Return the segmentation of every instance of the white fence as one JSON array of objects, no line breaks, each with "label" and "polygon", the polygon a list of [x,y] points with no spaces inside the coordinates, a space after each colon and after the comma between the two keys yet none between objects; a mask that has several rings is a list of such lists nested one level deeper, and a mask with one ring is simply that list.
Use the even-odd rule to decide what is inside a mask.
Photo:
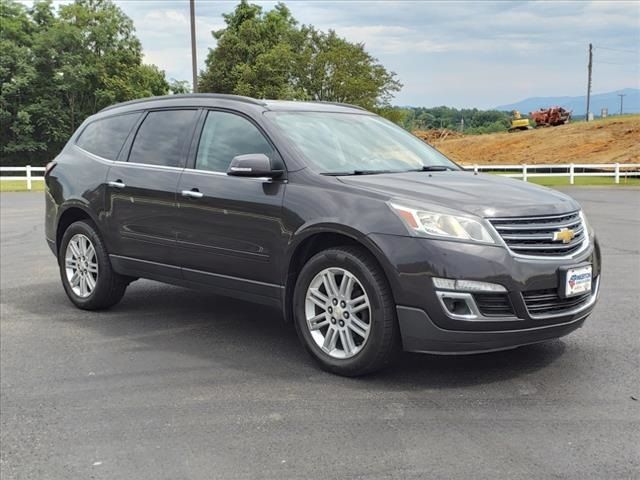
[{"label": "white fence", "polygon": [[[33,167],[28,165],[24,167],[8,167],[0,166],[0,181],[22,180],[26,181],[26,185],[28,190],[32,190],[32,181],[44,181],[44,175],[34,176],[33,173],[36,172],[45,172],[45,167]],[[20,176],[10,175],[4,175],[5,172],[25,172],[25,175]]]},{"label": "white fence", "polygon": [[[602,177],[613,177],[616,184],[620,183],[620,177],[635,177],[640,176],[640,164],[616,164],[574,164],[540,165],[478,165],[464,166],[465,169],[477,172],[486,171],[496,174],[514,178],[520,178],[527,182],[529,178],[542,177],[569,177],[569,183],[574,185],[576,177],[587,177],[591,176]],[[22,180],[26,182],[27,189],[31,191],[33,181],[44,181],[44,175],[34,175],[34,172],[44,172],[46,167],[33,167],[28,165],[23,167],[0,167],[0,181]],[[22,172],[26,174],[21,176],[11,175],[4,175],[5,172]]]},{"label": "white fence", "polygon": [[[465,169],[477,172],[486,171],[496,174],[514,178],[520,178],[527,182],[529,178],[542,177],[569,177],[569,183],[573,185],[576,177],[613,177],[616,184],[620,184],[620,177],[635,176],[640,176],[640,164],[624,164],[617,163],[613,164],[567,164],[525,165],[478,165],[464,166]],[[507,173],[513,171],[517,173]]]}]

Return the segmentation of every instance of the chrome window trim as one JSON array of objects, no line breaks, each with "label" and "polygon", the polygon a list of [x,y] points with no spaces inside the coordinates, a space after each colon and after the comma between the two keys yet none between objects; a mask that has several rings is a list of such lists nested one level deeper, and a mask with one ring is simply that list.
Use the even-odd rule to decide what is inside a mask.
[{"label": "chrome window trim", "polygon": [[145,168],[161,170],[178,171],[183,171],[187,167],[181,167],[169,166],[149,164],[134,162],[122,162],[116,161],[117,164],[122,165],[141,168]]},{"label": "chrome window trim", "polygon": [[270,183],[274,180],[269,177],[237,177],[231,176],[223,172],[202,170],[183,167],[164,166],[160,165],[146,164],[134,162],[129,162],[106,159],[90,152],[75,144],[73,146],[89,156],[94,160],[109,165],[125,166],[158,170],[179,171],[186,171],[225,177],[228,178],[236,178],[244,180],[251,180],[263,183]]},{"label": "chrome window trim", "polygon": [[133,167],[154,169],[163,170],[177,171],[181,171],[185,169],[185,167],[180,167],[157,165],[150,164],[146,164],[134,162],[111,160],[92,153],[75,144],[73,146],[81,151],[86,154],[93,159],[99,162],[109,165],[128,166]]},{"label": "chrome window trim", "polygon": [[205,174],[224,177],[229,178],[233,178],[245,180],[251,180],[258,181],[262,183],[270,183],[274,180],[270,177],[244,177],[229,175],[225,172],[205,170],[193,168],[185,168],[185,171],[190,172],[194,172],[200,174]]},{"label": "chrome window trim", "polygon": [[[109,165],[113,165],[117,161],[105,158],[88,151],[74,143],[72,146],[87,155],[92,159],[105,164]],[[122,162],[117,162],[120,163]]]}]

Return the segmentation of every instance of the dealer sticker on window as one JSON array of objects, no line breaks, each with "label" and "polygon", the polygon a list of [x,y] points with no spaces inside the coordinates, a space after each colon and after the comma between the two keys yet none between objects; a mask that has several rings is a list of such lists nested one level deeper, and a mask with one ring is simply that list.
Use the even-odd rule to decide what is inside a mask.
[{"label": "dealer sticker on window", "polygon": [[566,273],[565,296],[569,297],[586,293],[591,291],[592,283],[592,266],[588,265],[583,267],[568,269]]}]

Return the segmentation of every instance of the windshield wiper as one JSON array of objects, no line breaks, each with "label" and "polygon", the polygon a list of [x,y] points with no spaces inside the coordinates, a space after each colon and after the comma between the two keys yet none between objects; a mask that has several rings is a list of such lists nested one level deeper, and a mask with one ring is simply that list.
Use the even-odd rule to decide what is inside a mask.
[{"label": "windshield wiper", "polygon": [[338,172],[323,172],[322,175],[333,176],[369,175],[380,174],[415,172],[435,172],[451,170],[455,171],[458,169],[443,165],[431,165],[429,166],[423,166],[419,169],[401,170],[376,170],[358,169],[350,171]]},{"label": "windshield wiper", "polygon": [[445,171],[450,170],[454,171],[457,170],[453,168],[448,166],[442,165],[430,165],[426,166],[427,165],[423,166],[419,169],[411,170],[412,171],[432,172]]},{"label": "windshield wiper", "polygon": [[390,170],[351,170],[353,171],[337,172],[325,172],[321,173],[322,175],[333,176],[340,176],[361,175],[383,174],[385,173],[398,173],[398,171]]},{"label": "windshield wiper", "polygon": [[391,170],[354,170],[353,173],[355,175],[365,175],[376,174],[393,173],[397,173],[397,171]]}]

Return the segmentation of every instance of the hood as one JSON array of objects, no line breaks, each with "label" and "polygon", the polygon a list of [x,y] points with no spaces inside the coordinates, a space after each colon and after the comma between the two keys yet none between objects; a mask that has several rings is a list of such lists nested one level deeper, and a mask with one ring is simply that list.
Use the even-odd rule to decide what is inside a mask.
[{"label": "hood", "polygon": [[465,171],[447,171],[443,172],[414,172],[338,177],[343,183],[381,195],[388,196],[390,200],[401,202],[405,200],[414,206],[423,204],[425,209],[430,205],[441,206],[483,217],[502,217],[548,215],[565,213],[579,209],[579,204],[568,196],[557,191],[522,181],[489,174],[477,174]]}]

